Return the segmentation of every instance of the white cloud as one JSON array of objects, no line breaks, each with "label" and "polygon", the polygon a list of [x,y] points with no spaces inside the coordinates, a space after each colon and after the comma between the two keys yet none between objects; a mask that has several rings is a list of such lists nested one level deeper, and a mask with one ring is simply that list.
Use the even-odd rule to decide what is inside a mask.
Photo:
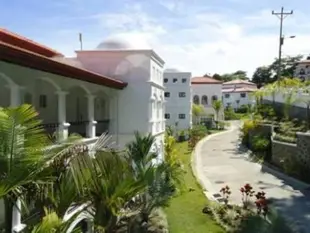
[{"label": "white cloud", "polygon": [[[171,16],[165,18],[152,17],[146,13],[141,5],[137,4],[126,5],[121,11],[107,14],[99,14],[94,17],[97,21],[101,30],[109,31],[111,35],[115,34],[119,37],[124,37],[144,47],[150,44],[157,53],[166,61],[167,67],[175,67],[182,70],[190,71],[195,75],[202,75],[206,73],[220,73],[233,72],[237,70],[247,70],[250,76],[258,66],[270,64],[278,53],[278,28],[279,22],[275,17],[271,15],[271,11],[267,9],[263,10],[249,16],[235,16],[228,14],[215,13],[204,9],[204,13],[188,6],[186,13],[183,17],[175,18]],[[304,54],[310,52],[310,33],[299,33],[305,31],[309,28],[303,14],[291,18],[287,18],[285,22],[285,32],[291,32],[298,36],[294,39],[290,40],[286,40],[283,49],[283,55],[295,55],[300,53]],[[162,1],[160,4],[172,11],[185,6],[176,1]],[[92,47],[97,46],[94,43]]]}]

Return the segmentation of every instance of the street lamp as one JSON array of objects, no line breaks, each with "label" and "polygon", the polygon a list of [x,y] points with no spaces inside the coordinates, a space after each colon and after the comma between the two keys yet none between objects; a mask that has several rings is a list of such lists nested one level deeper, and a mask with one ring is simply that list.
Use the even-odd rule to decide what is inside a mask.
[{"label": "street lamp", "polygon": [[281,35],[280,39],[279,48],[278,69],[277,73],[278,79],[279,81],[281,78],[281,71],[282,55],[282,47],[284,43],[284,39],[292,39],[296,37],[295,35],[287,37],[286,37],[282,35]]}]

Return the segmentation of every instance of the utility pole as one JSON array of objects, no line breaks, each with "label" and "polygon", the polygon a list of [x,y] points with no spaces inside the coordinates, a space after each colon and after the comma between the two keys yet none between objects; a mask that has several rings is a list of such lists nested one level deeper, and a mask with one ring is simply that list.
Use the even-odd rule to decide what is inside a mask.
[{"label": "utility pole", "polygon": [[281,12],[276,12],[272,11],[272,15],[276,15],[280,20],[280,26],[279,43],[279,51],[278,64],[277,75],[277,79],[280,80],[281,78],[281,73],[282,55],[282,46],[284,42],[284,37],[282,32],[283,30],[283,21],[288,15],[292,15],[293,14],[293,10],[290,11],[292,12],[284,12],[284,7],[282,7],[281,10]]},{"label": "utility pole", "polygon": [[83,40],[82,33],[79,33],[79,37],[80,47],[81,52],[83,49]]}]

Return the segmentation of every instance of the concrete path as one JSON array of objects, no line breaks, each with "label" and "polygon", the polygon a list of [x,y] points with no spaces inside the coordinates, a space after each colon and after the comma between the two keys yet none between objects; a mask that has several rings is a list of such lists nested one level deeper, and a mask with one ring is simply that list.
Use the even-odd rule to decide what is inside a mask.
[{"label": "concrete path", "polygon": [[247,183],[251,184],[256,191],[263,190],[276,208],[290,220],[297,227],[301,230],[300,232],[310,233],[310,196],[307,190],[308,186],[299,183],[295,183],[263,171],[261,165],[250,161],[247,152],[239,147],[239,122],[233,122],[230,130],[209,137],[203,140],[197,145],[194,156],[194,168],[196,175],[206,190],[208,191],[209,195],[218,194],[220,189],[225,185],[229,185],[232,191],[231,201],[237,204],[241,204],[241,198],[240,187]]}]

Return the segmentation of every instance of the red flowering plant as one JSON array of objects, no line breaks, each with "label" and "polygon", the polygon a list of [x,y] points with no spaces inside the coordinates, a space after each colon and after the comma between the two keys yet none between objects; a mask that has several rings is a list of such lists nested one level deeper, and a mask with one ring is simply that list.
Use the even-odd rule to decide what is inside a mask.
[{"label": "red flowering plant", "polygon": [[244,186],[240,188],[240,190],[242,194],[242,201],[244,209],[247,209],[249,206],[250,202],[250,198],[253,197],[253,196],[255,192],[253,189],[253,187],[249,184],[248,183],[244,185]]},{"label": "red flowering plant", "polygon": [[222,193],[224,200],[225,205],[228,205],[229,198],[231,194],[231,191],[229,186],[227,185],[221,189],[220,192]]},{"label": "red flowering plant", "polygon": [[255,194],[256,199],[255,204],[257,209],[257,213],[260,214],[262,214],[265,218],[268,213],[269,207],[268,209],[268,204],[266,199],[265,192],[261,191],[263,192],[257,192],[256,196]]}]

